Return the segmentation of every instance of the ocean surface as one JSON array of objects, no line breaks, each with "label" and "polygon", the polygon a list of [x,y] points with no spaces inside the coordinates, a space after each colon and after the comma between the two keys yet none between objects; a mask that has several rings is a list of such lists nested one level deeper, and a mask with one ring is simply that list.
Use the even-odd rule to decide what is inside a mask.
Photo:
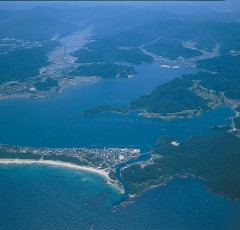
[{"label": "ocean surface", "polygon": [[177,179],[169,183],[165,187],[161,187],[145,192],[132,203],[124,207],[120,206],[116,207],[111,206],[119,197],[118,192],[108,185],[105,184],[104,179],[94,174],[62,168],[42,166],[27,166],[5,165],[0,167],[0,217],[1,229],[17,230],[24,229],[64,229],[68,230],[91,229],[134,229],[187,230],[208,230],[212,229],[223,230],[238,230],[240,225],[240,203],[227,200],[219,196],[213,195],[205,189],[201,181],[190,179],[185,180]]},{"label": "ocean surface", "polygon": [[[184,180],[178,179],[174,180],[164,187],[160,187],[146,192],[133,203],[123,207],[112,207],[122,197],[113,187],[106,184],[103,178],[97,175],[84,172],[57,167],[39,166],[0,165],[0,229],[231,229],[240,229],[240,202],[233,202],[212,194],[205,189],[201,181],[190,179]],[[155,64],[135,66],[139,74],[134,78],[129,79],[107,80],[96,81],[78,85],[68,88],[61,94],[51,97],[46,100],[18,99],[0,100],[0,143],[26,146],[45,147],[140,147],[143,153],[155,145],[158,138],[162,135],[173,135],[179,140],[186,138],[191,135],[200,135],[214,132],[209,126],[230,124],[230,121],[226,119],[234,114],[227,106],[204,114],[199,118],[165,121],[138,117],[136,111],[126,115],[114,113],[105,113],[84,117],[84,111],[100,104],[108,104],[116,106],[126,105],[138,97],[151,92],[157,85],[162,84],[185,73],[195,73],[196,69],[187,68],[173,69],[164,69]]]}]

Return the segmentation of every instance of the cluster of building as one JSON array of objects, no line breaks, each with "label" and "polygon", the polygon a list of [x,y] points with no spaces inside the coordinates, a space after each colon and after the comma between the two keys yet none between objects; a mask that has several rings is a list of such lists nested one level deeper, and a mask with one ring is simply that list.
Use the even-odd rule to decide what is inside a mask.
[{"label": "cluster of building", "polygon": [[79,163],[83,163],[86,165],[102,169],[111,168],[123,162],[125,162],[138,157],[140,154],[140,149],[128,148],[42,148],[26,147],[16,146],[4,145],[0,145],[0,152],[11,153],[19,153],[19,156],[23,154],[29,154],[41,156],[44,158],[44,156],[52,156],[56,157],[59,156],[63,156],[68,157],[72,159],[78,159]]}]

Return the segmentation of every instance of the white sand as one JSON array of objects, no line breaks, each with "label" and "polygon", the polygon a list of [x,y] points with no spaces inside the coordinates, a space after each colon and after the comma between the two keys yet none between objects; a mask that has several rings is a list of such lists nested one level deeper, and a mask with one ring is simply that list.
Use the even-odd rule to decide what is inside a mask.
[{"label": "white sand", "polygon": [[0,164],[41,164],[53,166],[57,166],[64,167],[81,170],[87,171],[91,172],[96,173],[104,177],[109,180],[110,180],[109,175],[108,177],[108,172],[90,167],[85,166],[81,166],[76,164],[66,162],[47,160],[39,160],[21,159],[0,159]]},{"label": "white sand", "polygon": [[36,164],[54,166],[65,167],[78,170],[88,171],[92,173],[95,173],[99,175],[104,177],[107,181],[108,184],[110,184],[119,190],[120,190],[121,193],[124,193],[124,190],[120,187],[113,183],[108,174],[109,173],[103,170],[97,169],[96,169],[92,167],[82,166],[75,164],[66,162],[49,160],[45,160],[39,159],[41,160],[23,159],[0,159],[0,164]]}]

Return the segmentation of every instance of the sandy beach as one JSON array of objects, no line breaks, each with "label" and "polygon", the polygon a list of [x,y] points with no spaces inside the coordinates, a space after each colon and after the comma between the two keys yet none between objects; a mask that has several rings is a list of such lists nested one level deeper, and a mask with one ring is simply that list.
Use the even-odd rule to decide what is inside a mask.
[{"label": "sandy beach", "polygon": [[64,167],[79,170],[88,171],[92,173],[95,173],[105,178],[107,182],[107,183],[112,185],[119,190],[120,190],[121,194],[123,192],[122,188],[121,188],[114,183],[112,181],[107,172],[103,170],[92,168],[94,167],[81,166],[76,164],[65,162],[59,161],[45,160],[41,160],[23,159],[0,159],[0,164],[29,164],[29,165],[33,164],[46,165],[53,166]]}]

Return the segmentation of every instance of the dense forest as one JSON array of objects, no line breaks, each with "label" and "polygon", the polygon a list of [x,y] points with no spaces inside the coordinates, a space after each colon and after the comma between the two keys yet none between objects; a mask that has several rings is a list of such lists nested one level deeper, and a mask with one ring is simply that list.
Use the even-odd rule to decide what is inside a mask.
[{"label": "dense forest", "polygon": [[124,66],[112,63],[94,63],[96,64],[82,65],[80,66],[75,69],[74,71],[70,72],[70,75],[77,76],[95,76],[105,78],[126,78],[130,75],[135,75],[136,73],[135,69],[133,67],[129,66]]},{"label": "dense forest", "polygon": [[141,189],[148,188],[152,185],[158,185],[168,180],[175,175],[181,176],[192,175],[205,179],[205,184],[207,188],[216,193],[235,199],[240,199],[240,186],[239,182],[240,178],[240,170],[239,166],[240,162],[240,139],[229,133],[220,133],[211,135],[192,137],[181,142],[179,146],[173,146],[170,141],[160,140],[155,153],[163,156],[160,158],[156,158],[152,164],[143,167],[139,164],[136,164],[129,167],[122,171],[122,176],[128,185],[131,193],[135,193],[141,191]]},{"label": "dense forest", "polygon": [[24,81],[39,74],[39,69],[44,66],[48,65],[48,59],[47,54],[55,48],[59,44],[56,42],[47,42],[40,46],[36,46],[31,48],[27,48],[17,49],[4,55],[0,55],[0,69],[1,73],[0,84],[4,82],[11,81]]}]

